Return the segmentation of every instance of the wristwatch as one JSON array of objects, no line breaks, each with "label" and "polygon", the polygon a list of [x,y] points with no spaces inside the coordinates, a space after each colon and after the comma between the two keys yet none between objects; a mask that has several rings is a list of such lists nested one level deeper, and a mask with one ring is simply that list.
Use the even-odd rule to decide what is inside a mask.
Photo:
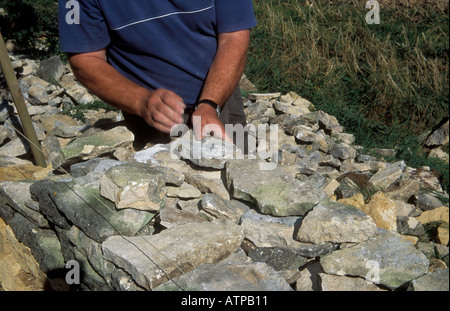
[{"label": "wristwatch", "polygon": [[221,112],[221,108],[218,104],[211,100],[207,99],[203,99],[199,101],[196,106],[195,109],[197,109],[198,105],[202,104],[206,104],[212,107],[216,110],[218,118],[220,116]]}]

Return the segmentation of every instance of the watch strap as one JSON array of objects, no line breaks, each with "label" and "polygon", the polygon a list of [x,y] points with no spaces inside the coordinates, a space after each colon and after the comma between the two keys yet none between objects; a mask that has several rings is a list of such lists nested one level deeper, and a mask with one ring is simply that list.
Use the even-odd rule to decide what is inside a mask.
[{"label": "watch strap", "polygon": [[208,99],[203,99],[197,102],[196,108],[197,110],[197,106],[201,104],[206,104],[210,106],[216,110],[218,116],[219,116],[221,112],[221,108],[217,103],[212,100]]}]

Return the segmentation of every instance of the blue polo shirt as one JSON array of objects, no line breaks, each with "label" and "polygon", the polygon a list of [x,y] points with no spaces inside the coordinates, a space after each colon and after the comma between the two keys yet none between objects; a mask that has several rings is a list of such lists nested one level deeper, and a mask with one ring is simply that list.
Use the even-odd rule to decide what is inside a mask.
[{"label": "blue polo shirt", "polygon": [[107,61],[124,76],[142,86],[152,89],[163,88],[171,90],[181,96],[188,106],[193,106],[197,101],[207,74],[217,50],[217,34],[253,28],[256,24],[252,0],[76,0],[59,0],[59,25],[61,51],[75,53],[91,52],[106,48],[107,52]]}]

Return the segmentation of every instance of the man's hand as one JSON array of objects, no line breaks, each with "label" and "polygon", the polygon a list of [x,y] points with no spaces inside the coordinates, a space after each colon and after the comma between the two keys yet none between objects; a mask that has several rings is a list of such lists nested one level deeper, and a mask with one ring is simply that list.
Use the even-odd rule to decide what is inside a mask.
[{"label": "man's hand", "polygon": [[208,105],[204,104],[199,104],[198,108],[192,115],[192,119],[193,129],[195,136],[196,140],[201,140],[210,135],[216,137],[214,138],[222,139],[228,142],[233,143],[233,141],[226,132],[223,124],[218,118],[216,110],[212,107]]},{"label": "man's hand", "polygon": [[183,123],[183,118],[184,110],[186,107],[181,97],[169,90],[163,89],[158,89],[143,97],[141,102],[140,115],[149,125],[162,132],[169,133],[172,127],[177,124]]}]

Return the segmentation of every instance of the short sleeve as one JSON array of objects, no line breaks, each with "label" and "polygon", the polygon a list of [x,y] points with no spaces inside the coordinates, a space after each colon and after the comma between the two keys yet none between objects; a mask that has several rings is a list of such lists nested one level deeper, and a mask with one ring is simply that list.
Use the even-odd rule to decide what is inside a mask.
[{"label": "short sleeve", "polygon": [[107,25],[96,0],[69,1],[65,0],[59,0],[59,6],[58,19],[59,25],[60,45],[61,51],[65,52],[78,53],[93,52],[107,47],[111,41]]},{"label": "short sleeve", "polygon": [[247,29],[254,27],[257,23],[254,12],[252,0],[215,0],[216,11],[217,27],[217,32],[220,33],[232,32]]}]

